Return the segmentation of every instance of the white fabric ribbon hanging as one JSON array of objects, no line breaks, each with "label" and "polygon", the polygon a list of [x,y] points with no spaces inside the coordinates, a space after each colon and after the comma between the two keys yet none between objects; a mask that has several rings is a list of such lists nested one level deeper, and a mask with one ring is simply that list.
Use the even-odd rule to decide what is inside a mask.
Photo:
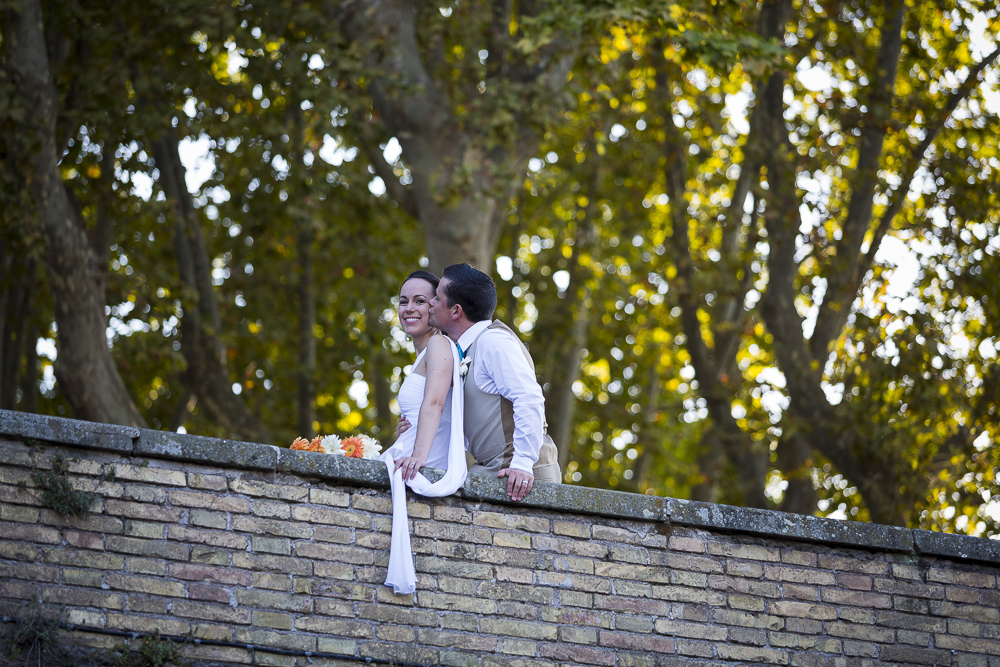
[{"label": "white fabric ribbon hanging", "polygon": [[448,468],[440,480],[432,483],[419,471],[409,483],[403,483],[402,468],[395,470],[395,460],[411,455],[414,447],[417,427],[412,427],[403,433],[389,449],[384,452],[380,458],[386,465],[390,477],[393,515],[389,562],[385,585],[393,587],[396,595],[412,594],[416,589],[416,576],[409,531],[406,504],[406,484],[415,492],[426,497],[441,497],[453,494],[464,484],[468,474],[463,420],[464,414],[464,395],[460,374],[460,362],[457,348],[452,344],[453,364],[453,376],[451,394],[451,430],[448,453]]}]

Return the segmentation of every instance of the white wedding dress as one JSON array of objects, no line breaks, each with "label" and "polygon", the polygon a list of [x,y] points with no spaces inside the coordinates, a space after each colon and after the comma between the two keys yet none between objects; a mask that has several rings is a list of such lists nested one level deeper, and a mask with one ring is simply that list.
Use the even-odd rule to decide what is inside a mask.
[{"label": "white wedding dress", "polygon": [[[418,494],[429,497],[440,497],[455,493],[464,483],[468,473],[463,424],[464,392],[453,389],[462,386],[459,371],[460,363],[456,346],[452,345],[453,363],[453,377],[438,429],[435,435],[425,467],[442,468],[447,472],[436,482],[432,483],[419,471],[412,481],[404,484],[401,469],[394,472],[395,460],[411,455],[414,447],[420,406],[423,400],[426,378],[411,371],[400,387],[398,401],[401,413],[412,424],[380,458],[386,464],[390,477],[393,513],[389,563],[385,585],[392,586],[396,594],[410,594],[416,590],[416,578],[408,525],[405,488],[407,484]],[[415,369],[423,355],[423,350],[412,365]]]}]

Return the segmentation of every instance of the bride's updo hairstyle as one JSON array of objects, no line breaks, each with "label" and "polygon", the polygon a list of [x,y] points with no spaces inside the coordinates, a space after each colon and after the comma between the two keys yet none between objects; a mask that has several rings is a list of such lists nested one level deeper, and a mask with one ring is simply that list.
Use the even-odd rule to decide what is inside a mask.
[{"label": "bride's updo hairstyle", "polygon": [[420,269],[413,272],[406,277],[403,283],[403,285],[412,279],[421,279],[426,281],[432,285],[432,289],[436,293],[440,280],[436,275],[424,269]]}]

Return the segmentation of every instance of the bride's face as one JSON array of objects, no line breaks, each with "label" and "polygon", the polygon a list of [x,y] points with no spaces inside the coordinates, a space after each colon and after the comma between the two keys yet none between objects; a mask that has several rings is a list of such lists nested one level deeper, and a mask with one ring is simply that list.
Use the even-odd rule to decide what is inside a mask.
[{"label": "bride's face", "polygon": [[399,297],[399,308],[398,312],[401,325],[406,334],[412,337],[420,336],[430,330],[429,318],[430,302],[434,295],[434,288],[428,281],[418,278],[413,278],[403,284]]}]

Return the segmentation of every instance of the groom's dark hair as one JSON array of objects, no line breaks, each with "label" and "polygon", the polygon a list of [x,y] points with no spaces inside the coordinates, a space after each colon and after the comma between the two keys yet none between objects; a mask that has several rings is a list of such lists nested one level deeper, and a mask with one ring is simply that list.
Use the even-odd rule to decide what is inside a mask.
[{"label": "groom's dark hair", "polygon": [[467,318],[473,322],[483,321],[491,318],[497,304],[497,294],[495,284],[489,275],[473,267],[467,263],[450,265],[443,270],[442,277],[450,280],[444,292],[449,306],[457,304],[461,306]]}]

